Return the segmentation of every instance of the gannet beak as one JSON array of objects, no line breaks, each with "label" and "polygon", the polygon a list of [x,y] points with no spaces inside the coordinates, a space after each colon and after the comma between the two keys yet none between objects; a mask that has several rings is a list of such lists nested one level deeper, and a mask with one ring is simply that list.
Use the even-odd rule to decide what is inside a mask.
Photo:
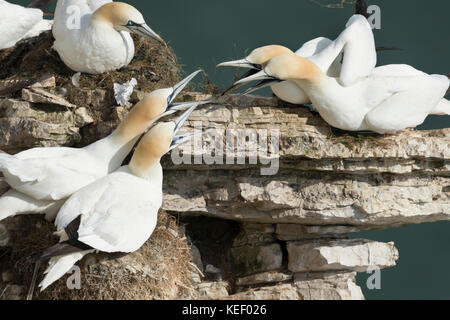
[{"label": "gannet beak", "polygon": [[237,60],[228,62],[224,62],[217,65],[217,67],[229,67],[248,68],[258,70],[262,70],[262,66],[258,64],[255,64],[250,62],[246,59],[241,59],[243,60]]},{"label": "gannet beak", "polygon": [[235,86],[240,86],[248,83],[254,81],[260,81],[254,86],[253,86],[246,91],[245,90],[244,94],[247,94],[268,86],[270,86],[276,83],[282,82],[282,80],[275,77],[271,76],[264,70],[255,74],[237,81],[234,85]]},{"label": "gannet beak", "polygon": [[164,45],[166,45],[165,41],[155,32],[145,23],[141,24],[138,24],[128,25],[127,28],[130,32],[146,37],[153,39],[159,42]]},{"label": "gannet beak", "polygon": [[196,107],[207,104],[212,102],[209,100],[206,100],[202,101],[187,102],[177,103],[173,103],[169,105],[165,113],[164,113],[156,120],[159,120],[164,117],[174,114],[180,111],[184,111],[194,106]]},{"label": "gannet beak", "polygon": [[204,70],[198,70],[187,77],[177,84],[172,88],[173,90],[172,94],[168,97],[168,105],[170,106],[175,99],[193,78],[198,74]]},{"label": "gannet beak", "polygon": [[170,151],[187,142],[197,136],[202,135],[202,132],[193,132],[195,133],[191,133],[179,136],[173,138],[171,147],[170,147],[169,151]]},{"label": "gannet beak", "polygon": [[[238,80],[241,80],[257,73],[262,70],[262,65],[256,64],[250,62],[246,59],[241,59],[243,60],[239,60],[221,63],[216,66],[219,67],[233,67],[244,68],[248,68],[251,69]],[[222,97],[223,96],[232,91],[243,85],[241,84],[233,84],[233,85],[222,93]]]},{"label": "gannet beak", "polygon": [[[257,73],[262,70],[254,69],[249,70],[249,71],[239,78],[239,80],[242,80],[256,74]],[[222,97],[230,92],[231,92],[245,84],[236,84],[236,83],[234,84],[222,93]]]},{"label": "gannet beak", "polygon": [[202,133],[196,132],[198,133],[191,133],[183,135],[177,136],[177,134],[186,121],[195,109],[201,104],[203,104],[201,102],[197,102],[192,105],[184,114],[175,121],[174,120],[175,126],[175,130],[174,128],[172,143],[170,148],[169,151],[174,149],[180,145],[190,140],[194,137]]}]

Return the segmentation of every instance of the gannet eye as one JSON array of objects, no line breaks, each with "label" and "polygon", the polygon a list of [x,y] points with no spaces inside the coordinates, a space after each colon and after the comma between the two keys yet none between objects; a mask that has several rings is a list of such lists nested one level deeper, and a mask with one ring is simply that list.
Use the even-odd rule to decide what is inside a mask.
[{"label": "gannet eye", "polygon": [[133,21],[129,20],[131,21],[128,21],[127,26],[135,26],[136,25]]}]

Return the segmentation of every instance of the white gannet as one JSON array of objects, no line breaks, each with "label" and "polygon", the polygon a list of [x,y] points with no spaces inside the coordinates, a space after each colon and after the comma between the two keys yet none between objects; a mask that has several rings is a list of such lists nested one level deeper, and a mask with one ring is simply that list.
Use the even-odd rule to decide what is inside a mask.
[{"label": "white gannet", "polygon": [[179,130],[196,106],[194,105],[176,121],[158,124],[147,133],[140,142],[129,165],[122,167],[113,173],[80,190],[69,198],[62,208],[57,217],[56,224],[61,243],[49,249],[40,257],[40,261],[50,259],[50,264],[45,277],[40,286],[42,291],[64,275],[80,260],[87,254],[97,251],[109,253],[130,253],[138,250],[151,236],[156,226],[158,212],[162,204],[163,169],[160,163],[161,157],[179,145],[191,139],[195,134],[188,134],[181,136],[175,136]]},{"label": "white gannet", "polygon": [[388,65],[376,68],[365,78],[350,86],[345,86],[337,79],[326,75],[314,62],[291,53],[286,53],[273,58],[263,70],[245,79],[240,80],[236,84],[241,84],[256,80],[261,82],[247,92],[269,85],[276,82],[290,80],[306,93],[324,120],[332,126],[343,130],[356,131],[370,130],[381,134],[392,133],[422,124],[428,115],[433,114],[441,115],[450,114],[450,102],[444,98],[450,84],[449,77],[441,75],[429,75],[406,65]]},{"label": "white gannet", "polygon": [[[152,38],[164,44],[162,38],[153,31],[146,23],[142,14],[132,6],[121,2],[82,0],[58,0],[57,7],[55,13],[53,33],[55,40],[54,47],[65,64],[74,71],[93,74],[98,74],[117,70],[129,64],[133,58],[135,53],[134,43],[129,32]],[[74,19],[76,14],[80,15],[80,20]]]},{"label": "white gannet", "polygon": [[[322,71],[331,77],[337,78],[340,83],[344,86],[350,86],[369,75],[371,71],[375,68],[377,61],[377,56],[374,37],[370,24],[364,16],[358,14],[352,16],[346,24],[346,28],[335,41],[322,37],[310,41],[304,44],[295,54],[313,61]],[[250,72],[244,75],[243,78],[247,77],[263,69],[269,60],[280,54],[293,52],[289,49],[283,46],[271,45],[256,49],[245,59],[227,62],[219,64],[218,67],[229,66],[245,68],[251,68]],[[306,93],[291,81],[287,81],[281,83],[273,84],[271,88],[274,94],[282,100],[294,104],[307,104],[311,102]],[[237,84],[226,91],[227,92],[237,87]]]},{"label": "white gannet", "polygon": [[10,48],[16,45],[16,43],[24,39],[38,36],[41,33],[45,31],[51,30],[53,22],[50,20],[43,19],[43,11],[35,8],[26,8],[19,5],[13,4],[3,0],[0,0],[0,29],[2,30],[0,34],[0,50]]},{"label": "white gannet", "polygon": [[109,136],[84,148],[66,148],[62,147],[48,148],[36,148],[14,155],[0,154],[0,171],[12,189],[0,198],[0,221],[8,217],[23,214],[39,214],[46,213],[47,220],[52,220],[64,201],[76,191],[119,168],[140,137],[154,122],[162,117],[190,107],[193,103],[173,103],[174,99],[183,89],[201,70],[192,74],[172,88],[156,90],[146,95],[132,110],[116,130]]}]

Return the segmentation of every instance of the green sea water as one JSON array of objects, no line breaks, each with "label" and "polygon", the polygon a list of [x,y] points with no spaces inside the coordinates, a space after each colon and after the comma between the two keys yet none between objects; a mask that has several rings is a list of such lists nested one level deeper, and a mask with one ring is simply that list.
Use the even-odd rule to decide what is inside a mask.
[{"label": "green sea water", "polygon": [[[225,1],[213,0],[163,0],[141,1],[127,1],[143,12],[149,25],[163,37],[174,49],[187,74],[201,67],[206,70],[212,82],[224,89],[234,77],[235,71],[230,69],[216,69],[215,65],[220,62],[240,58],[256,47],[269,44],[281,44],[297,50],[302,43],[319,36],[334,38],[342,31],[353,10],[351,3],[339,8],[330,8],[325,5],[340,3],[342,0],[229,0]],[[450,224],[446,222],[405,227],[383,231],[361,233],[355,236],[380,241],[394,241],[400,252],[400,259],[397,267],[382,271],[382,289],[370,291],[365,284],[369,275],[362,274],[357,277],[368,299],[450,299]],[[404,50],[379,53],[378,65],[406,63],[428,73],[450,74],[450,43],[449,39],[450,23],[450,0],[375,0],[369,1],[369,5],[378,5],[381,10],[381,30],[374,30],[377,45],[398,47]],[[431,129],[450,127],[450,117],[430,117],[421,129]],[[30,1],[12,1],[24,4]]]}]

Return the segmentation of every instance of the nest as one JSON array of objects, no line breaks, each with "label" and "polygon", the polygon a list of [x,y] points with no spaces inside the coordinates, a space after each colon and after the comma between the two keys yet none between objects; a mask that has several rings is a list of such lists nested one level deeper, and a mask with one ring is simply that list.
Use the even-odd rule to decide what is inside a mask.
[{"label": "nest", "polygon": [[[179,81],[182,72],[177,63],[177,58],[172,49],[150,40],[133,36],[136,48],[134,60],[126,67],[120,70],[98,75],[82,74],[79,82],[81,88],[112,90],[114,83],[125,83],[134,77],[138,82],[137,90],[150,91],[160,88],[171,86]],[[52,49],[54,39],[50,31],[39,36],[21,42],[13,48],[0,51],[0,80],[21,80],[38,79],[44,75],[52,75],[56,77],[57,87],[73,87],[71,79],[75,72],[66,67],[60,58],[57,52]]]},{"label": "nest", "polygon": [[[81,74],[78,83],[74,85],[72,79],[75,72],[66,67],[56,51],[52,49],[54,39],[51,32],[46,32],[37,37],[22,41],[13,48],[0,51],[0,100],[11,98],[19,101],[23,100],[22,89],[39,81],[44,78],[54,77],[56,86],[46,89],[51,93],[57,95],[76,107],[68,111],[74,113],[77,108],[86,108],[88,115],[94,120],[90,124],[82,125],[73,124],[75,134],[68,132],[65,146],[72,147],[83,147],[107,136],[114,130],[132,106],[130,104],[126,108],[118,107],[114,95],[114,83],[126,83],[134,77],[137,81],[136,90],[147,92],[157,89],[170,87],[180,81],[182,72],[177,62],[177,58],[172,49],[149,39],[134,36],[135,46],[135,56],[130,65],[119,70],[99,75]],[[8,144],[6,137],[3,138],[5,144],[2,148],[10,152],[16,152],[41,145],[40,136],[34,137],[32,133],[27,131],[27,136],[31,136],[30,141],[15,148]],[[53,113],[48,111],[45,104],[33,104],[33,107],[46,111],[40,121],[44,123],[52,123],[52,117]],[[133,95],[130,102],[134,104],[139,101],[137,95]],[[55,146],[59,144],[50,138],[49,145]],[[66,109],[58,106],[59,111]],[[12,132],[13,137],[19,133]]]},{"label": "nest", "polygon": [[[172,86],[180,80],[182,72],[172,49],[148,39],[134,37],[136,52],[132,63],[121,70],[99,75],[82,74],[79,81],[79,86],[74,86],[71,79],[75,72],[66,67],[52,47],[54,40],[50,31],[35,38],[24,40],[11,49],[0,51],[0,84],[14,84],[0,95],[5,98],[21,99],[21,91],[29,83],[48,75],[53,76],[56,82],[55,92],[64,92],[63,97],[74,106],[86,108],[95,122],[80,128],[80,142],[68,144],[68,146],[83,146],[105,137],[117,126],[130,107],[120,108],[116,106],[113,91],[113,83],[124,83],[135,77],[138,83],[136,90],[149,91]],[[137,252],[124,256],[99,254],[88,256],[77,265],[82,269],[80,290],[68,290],[67,285],[67,275],[41,294],[37,288],[34,293],[34,298],[43,300],[62,299],[81,299],[85,300],[110,299],[189,299],[193,297],[190,249],[174,218],[164,212],[160,212],[158,225],[150,240]],[[28,258],[57,243],[58,239],[53,236],[55,229],[53,224],[45,222],[41,216],[22,216],[9,219],[5,224],[9,234],[9,246],[0,248],[0,299],[17,298],[25,298],[33,277],[34,265]],[[38,281],[42,280],[45,265],[39,271]],[[9,292],[12,286],[22,289]],[[40,108],[44,109],[45,105],[35,105]],[[1,280],[8,273],[7,280]]]},{"label": "nest", "polygon": [[[91,254],[77,264],[81,270],[81,289],[69,290],[67,284],[69,274],[62,278],[42,293],[36,288],[33,299],[42,300],[145,300],[185,299],[192,298],[194,294],[191,282],[190,249],[183,234],[179,231],[175,218],[160,210],[157,228],[147,243],[137,252],[126,255]],[[20,217],[9,220],[10,227],[12,247],[0,249],[0,266],[2,270],[9,270],[14,272],[14,284],[24,287],[22,298],[31,285],[34,265],[28,258],[53,245],[58,241],[53,237],[54,227],[51,223],[44,222],[41,217]],[[38,282],[42,279],[46,266],[42,266],[39,271]],[[0,283],[0,292],[7,284]]]}]

